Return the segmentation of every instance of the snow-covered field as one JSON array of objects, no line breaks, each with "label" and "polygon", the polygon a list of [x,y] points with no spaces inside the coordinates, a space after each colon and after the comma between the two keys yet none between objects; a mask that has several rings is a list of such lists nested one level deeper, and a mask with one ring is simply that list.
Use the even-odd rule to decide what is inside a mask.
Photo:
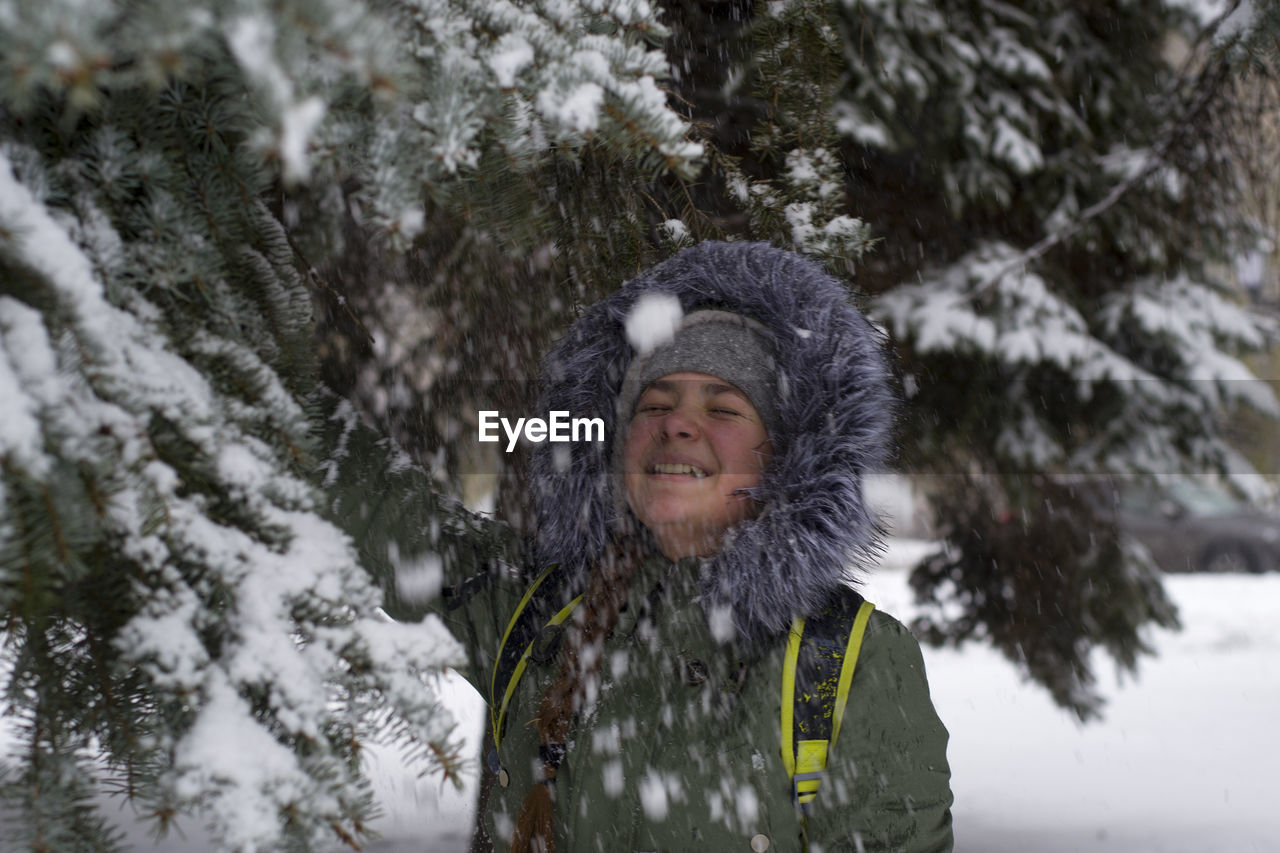
[{"label": "snow-covered field", "polygon": [[[1102,668],[1109,700],[1104,721],[1083,726],[1053,705],[1041,689],[1020,682],[1011,666],[987,647],[925,652],[935,704],[950,729],[957,853],[983,853],[1096,851],[1100,853],[1241,853],[1245,851],[1280,851],[1280,822],[1275,803],[1280,791],[1280,609],[1280,574],[1261,576],[1169,575],[1165,583],[1180,610],[1185,629],[1179,633],[1160,632],[1154,636],[1158,657],[1144,659],[1137,679],[1118,686],[1111,667]],[[895,548],[898,566],[874,578],[870,597],[898,614],[911,612],[903,559],[909,549]]]},{"label": "snow-covered field", "polygon": [[[1145,659],[1138,678],[1118,686],[1106,667],[1108,704],[1105,721],[1085,726],[1052,705],[1040,688],[1021,683],[1010,664],[985,647],[925,652],[935,701],[952,734],[950,751],[956,804],[954,812],[958,853],[1070,853],[1235,853],[1280,851],[1280,822],[1275,805],[1280,784],[1280,574],[1261,576],[1170,575],[1166,584],[1181,609],[1184,631],[1154,635],[1158,657]],[[390,753],[374,752],[369,766],[387,811],[377,825],[384,839],[365,848],[373,853],[462,853],[471,823],[468,791],[442,790],[438,779],[415,780]],[[904,619],[912,610],[905,569],[926,544],[899,540],[892,545],[885,567],[869,584],[868,598]],[[128,828],[140,851],[202,852],[209,849],[199,830],[188,826],[185,837],[152,842],[138,826]],[[446,684],[447,699],[467,728],[478,731],[482,719],[480,699],[459,679]]]}]

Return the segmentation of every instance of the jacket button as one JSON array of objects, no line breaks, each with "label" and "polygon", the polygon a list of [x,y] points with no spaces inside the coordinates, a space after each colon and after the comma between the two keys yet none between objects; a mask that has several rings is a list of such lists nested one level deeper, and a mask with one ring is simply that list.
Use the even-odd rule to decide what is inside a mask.
[{"label": "jacket button", "polygon": [[693,657],[692,659],[682,660],[680,668],[682,680],[686,685],[695,686],[703,683],[707,681],[709,677],[709,671],[707,665],[702,661]]},{"label": "jacket button", "polygon": [[770,841],[768,837],[763,834],[756,834],[750,841],[750,849],[756,853],[764,853],[770,848]]},{"label": "jacket button", "polygon": [[499,769],[497,773],[497,779],[500,786],[505,789],[509,786],[510,782],[509,774],[505,767]]}]

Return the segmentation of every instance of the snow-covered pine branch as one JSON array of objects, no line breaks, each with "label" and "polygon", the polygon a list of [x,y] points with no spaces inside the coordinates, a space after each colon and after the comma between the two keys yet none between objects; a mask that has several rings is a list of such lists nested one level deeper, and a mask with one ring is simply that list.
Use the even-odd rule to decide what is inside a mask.
[{"label": "snow-covered pine branch", "polygon": [[[225,115],[247,133],[246,148],[279,164],[285,181],[357,179],[366,184],[367,216],[401,241],[415,237],[414,214],[423,192],[477,167],[482,152],[496,145],[515,165],[533,166],[553,148],[581,146],[587,139],[655,157],[663,167],[688,172],[701,155],[701,147],[688,139],[688,125],[667,107],[662,82],[667,74],[666,58],[654,45],[666,34],[654,7],[644,0],[602,4],[588,0],[528,2],[469,0],[385,0],[381,2],[294,0],[282,4],[213,2],[159,6],[123,0],[91,5],[59,1],[23,6],[0,34],[7,101],[20,105],[44,87],[66,94],[71,111],[91,111],[113,93],[132,86],[157,86],[219,70],[218,86],[244,85],[254,96]],[[229,53],[236,70],[224,66]]]},{"label": "snow-covered pine branch", "polygon": [[[282,838],[285,814],[294,814],[293,832],[320,844],[367,809],[353,746],[368,725],[358,701],[335,705],[335,698],[379,695],[403,709],[421,708],[430,693],[416,678],[459,660],[459,649],[440,628],[383,624],[375,614],[380,598],[343,533],[317,514],[316,494],[295,457],[309,446],[311,427],[295,397],[251,349],[203,329],[181,342],[171,339],[163,313],[137,292],[124,307],[107,300],[96,267],[119,260],[120,240],[101,219],[91,243],[114,250],[114,257],[85,252],[43,202],[15,179],[9,158],[0,157],[0,220],[10,236],[4,261],[24,271],[25,300],[0,295],[5,409],[19,414],[3,431],[5,522],[5,610],[40,617],[10,624],[10,641],[23,644],[14,681],[26,688],[10,700],[35,716],[37,733],[25,770],[28,791],[59,787],[38,757],[52,743],[92,753],[96,741],[115,747],[131,729],[133,753],[108,750],[106,766],[80,765],[102,783],[124,777],[143,810],[198,807],[230,850],[270,849]],[[115,686],[96,710],[67,704],[91,698],[64,695],[66,680],[80,668]],[[80,641],[54,655],[47,635],[66,620],[82,623]],[[447,743],[448,719],[417,719],[423,742]],[[55,823],[66,818],[27,801],[25,807]],[[120,595],[121,599],[76,601],[96,589]],[[75,732],[58,731],[63,717],[83,720]],[[238,376],[236,396],[217,387]],[[43,506],[24,505],[33,495],[44,495]],[[97,632],[112,648],[92,647]],[[40,821],[22,831],[49,832]]]},{"label": "snow-covered pine branch", "polygon": [[[1203,429],[1240,405],[1280,418],[1280,405],[1268,384],[1254,376],[1239,359],[1228,354],[1231,349],[1258,349],[1279,331],[1272,322],[1225,299],[1213,285],[1182,276],[1170,281],[1149,280],[1108,296],[1087,316],[1047,285],[1043,277],[1016,264],[1021,254],[1012,246],[996,243],[981,247],[945,269],[930,271],[921,282],[892,289],[875,301],[874,316],[917,357],[958,356],[986,365],[979,373],[1000,377],[987,387],[974,375],[972,392],[996,396],[1010,415],[989,449],[1008,471],[1056,471],[1102,474],[1138,472],[1151,475],[1214,469],[1230,474],[1243,471],[1238,454],[1217,431]],[[1112,400],[1112,416],[1088,429],[1067,430],[1055,416],[1062,406],[1083,411],[1100,399]],[[1050,407],[1027,390],[1035,373],[1046,371],[1061,377],[1072,398]],[[1186,434],[1203,433],[1192,454],[1184,441]],[[1135,434],[1132,424],[1148,425]]]},{"label": "snow-covered pine branch", "polygon": [[[95,814],[94,798],[115,790],[162,830],[201,819],[226,851],[313,849],[360,838],[372,806],[360,764],[361,744],[376,735],[394,738],[447,774],[457,769],[449,722],[433,698],[432,675],[459,658],[458,647],[435,621],[406,626],[386,621],[370,570],[391,542],[415,565],[477,551],[482,534],[457,506],[436,500],[426,475],[388,447],[322,435],[335,404],[317,395],[312,286],[317,278],[286,225],[305,221],[312,246],[340,244],[350,207],[337,188],[354,189],[361,222],[402,246],[424,228],[423,197],[446,196],[488,154],[522,170],[599,145],[647,155],[666,168],[688,170],[701,150],[686,140],[686,124],[666,107],[656,11],[648,3],[307,0],[174,3],[51,1],[0,5],[0,467],[0,598],[7,637],[6,707],[18,720],[19,747],[0,767],[0,810],[25,816],[4,825],[5,849],[117,849],[109,815]],[[343,466],[395,479],[395,526],[355,545],[343,527],[360,512],[350,499],[337,514],[329,494]],[[445,552],[451,530],[467,547]],[[304,186],[316,205],[296,204]]]},{"label": "snow-covered pine branch", "polygon": [[874,244],[867,223],[847,213],[843,170],[837,153],[838,139],[830,114],[841,82],[841,39],[827,13],[826,4],[802,0],[770,3],[749,30],[755,53],[753,65],[755,96],[766,109],[762,122],[754,131],[752,151],[764,161],[777,161],[772,178],[751,180],[733,163],[724,164],[730,197],[747,213],[753,233],[771,236],[846,271]]}]

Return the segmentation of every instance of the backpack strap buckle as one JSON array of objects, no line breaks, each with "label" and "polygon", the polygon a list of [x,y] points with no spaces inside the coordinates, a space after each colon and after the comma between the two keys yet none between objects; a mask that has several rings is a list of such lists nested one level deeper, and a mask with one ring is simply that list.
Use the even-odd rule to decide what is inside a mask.
[{"label": "backpack strap buckle", "polygon": [[794,803],[803,815],[809,815],[812,810],[812,804],[816,799],[821,783],[826,775],[825,770],[807,773],[796,773],[793,777],[793,791]]}]

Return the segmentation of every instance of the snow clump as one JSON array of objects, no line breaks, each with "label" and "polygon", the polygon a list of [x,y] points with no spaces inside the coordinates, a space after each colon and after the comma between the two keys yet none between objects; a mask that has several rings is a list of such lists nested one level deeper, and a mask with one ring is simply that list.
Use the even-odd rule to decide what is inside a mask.
[{"label": "snow clump", "polygon": [[690,232],[688,227],[682,220],[673,218],[663,222],[660,227],[666,239],[678,245],[684,244],[690,240]]},{"label": "snow clump", "polygon": [[421,555],[413,559],[400,559],[397,548],[391,547],[390,551],[395,569],[395,583],[397,592],[401,598],[410,603],[419,603],[431,600],[438,596],[442,587],[444,578],[443,563],[439,555],[430,553]]},{"label": "snow clump", "polygon": [[625,331],[627,339],[638,355],[646,355],[658,347],[672,340],[683,318],[683,311],[678,299],[670,294],[646,293],[637,299],[625,321]]},{"label": "snow clump", "polygon": [[658,821],[665,820],[668,815],[671,801],[682,802],[685,798],[683,787],[678,777],[670,773],[662,773],[650,767],[646,772],[639,785],[639,795],[643,811],[649,820]]}]

